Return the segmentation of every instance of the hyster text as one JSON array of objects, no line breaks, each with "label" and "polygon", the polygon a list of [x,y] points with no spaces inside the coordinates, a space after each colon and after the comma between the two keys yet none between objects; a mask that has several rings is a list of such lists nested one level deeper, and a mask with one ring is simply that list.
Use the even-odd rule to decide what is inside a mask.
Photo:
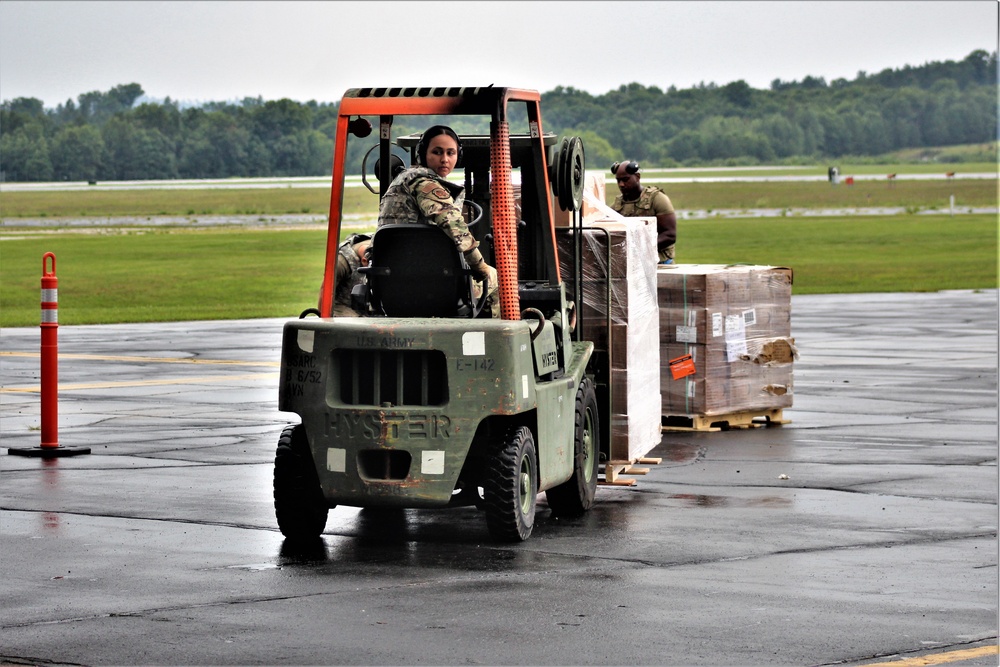
[{"label": "hyster text", "polygon": [[439,438],[450,438],[451,419],[444,415],[424,414],[387,413],[383,417],[378,413],[369,413],[359,414],[348,412],[330,414],[327,424],[328,428],[327,435],[334,438],[375,440],[380,438],[384,427],[386,440],[407,439],[413,440]]}]

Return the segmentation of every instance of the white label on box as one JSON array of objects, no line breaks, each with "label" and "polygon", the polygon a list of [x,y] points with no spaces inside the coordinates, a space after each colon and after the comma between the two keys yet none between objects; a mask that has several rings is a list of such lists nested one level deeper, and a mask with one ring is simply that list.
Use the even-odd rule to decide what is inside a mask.
[{"label": "white label on box", "polygon": [[743,312],[744,327],[749,327],[756,324],[756,316],[755,309],[750,309]]},{"label": "white label on box", "polygon": [[696,384],[691,380],[687,380],[686,392],[687,396],[686,397],[691,399],[695,398],[696,388]]},{"label": "white label on box", "polygon": [[735,315],[731,316],[727,316],[725,326],[726,330],[725,339],[727,350],[727,361],[731,363],[739,359],[743,355],[747,354],[747,350],[744,321],[742,315]]},{"label": "white label on box", "polygon": [[426,450],[421,453],[421,473],[427,475],[440,475],[444,473],[445,452],[442,450]]},{"label": "white label on box", "polygon": [[678,325],[676,328],[676,341],[686,343],[697,343],[697,327]]},{"label": "white label on box", "polygon": [[712,313],[712,325],[713,337],[718,337],[724,335],[724,322],[723,318],[722,313]]}]

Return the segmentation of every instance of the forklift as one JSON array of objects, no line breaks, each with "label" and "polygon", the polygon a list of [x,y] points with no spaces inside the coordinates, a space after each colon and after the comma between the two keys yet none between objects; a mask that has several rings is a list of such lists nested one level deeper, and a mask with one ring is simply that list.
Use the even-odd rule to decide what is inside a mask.
[{"label": "forklift", "polygon": [[[575,298],[566,283],[580,285],[583,276],[561,276],[557,233],[575,235],[574,267],[579,270],[585,159],[582,141],[575,136],[562,139],[543,131],[538,91],[490,86],[479,88],[361,88],[348,90],[340,103],[337,119],[325,267],[319,304],[283,326],[278,409],[298,415],[302,422],[285,428],[277,444],[273,483],[275,515],[280,532],[289,540],[315,540],[324,532],[329,509],[341,505],[365,508],[440,508],[473,505],[482,511],[492,539],[505,542],[528,540],[534,526],[537,495],[543,491],[553,515],[578,516],[592,507],[609,431],[611,405],[598,403],[598,384],[607,383],[607,371],[592,342],[581,338],[582,291]],[[377,126],[377,145],[370,146],[362,165],[362,181],[373,193],[384,194],[394,175],[415,162],[420,133],[399,131],[398,126],[423,128],[441,121],[457,129],[462,141],[461,172],[474,235],[486,261],[498,270],[501,318],[495,319],[474,295],[471,275],[451,236],[434,224],[386,225],[375,230],[366,284],[355,289],[364,317],[332,317],[350,142],[364,141]],[[376,148],[375,187],[367,181],[367,159]]]}]

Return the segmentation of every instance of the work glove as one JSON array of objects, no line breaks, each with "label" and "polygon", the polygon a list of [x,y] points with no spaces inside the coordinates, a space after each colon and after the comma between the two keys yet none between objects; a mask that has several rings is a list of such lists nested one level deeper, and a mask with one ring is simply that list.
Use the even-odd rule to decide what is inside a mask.
[{"label": "work glove", "polygon": [[487,266],[481,253],[478,248],[473,248],[464,253],[465,260],[468,265],[473,271],[475,275],[485,278],[485,270],[483,267]]},{"label": "work glove", "polygon": [[[466,254],[466,258],[474,275],[483,282],[474,284],[473,293],[474,299],[478,300],[481,295],[484,286],[488,295],[487,305],[493,318],[500,318],[499,285],[497,270],[484,261],[477,248]],[[479,261],[474,263],[470,259]]]},{"label": "work glove", "polygon": [[489,309],[493,318],[501,318],[500,306],[498,276],[496,269],[484,262],[485,272],[484,281],[486,285],[488,296],[487,306]]}]

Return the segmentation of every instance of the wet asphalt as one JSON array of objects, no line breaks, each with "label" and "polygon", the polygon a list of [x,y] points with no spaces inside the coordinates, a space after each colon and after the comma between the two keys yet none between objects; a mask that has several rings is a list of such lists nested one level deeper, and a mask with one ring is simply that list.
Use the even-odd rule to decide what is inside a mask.
[{"label": "wet asphalt", "polygon": [[[785,410],[786,426],[712,432],[666,432],[651,456],[662,458],[633,487],[599,487],[595,508],[581,519],[553,519],[542,497],[532,539],[514,546],[490,542],[482,516],[474,509],[382,511],[335,508],[321,542],[302,549],[285,544],[275,525],[271,495],[272,455],[282,427],[298,418],[276,409],[281,320],[59,327],[59,447],[90,447],[91,454],[47,460],[0,453],[0,662],[13,664],[148,665],[364,664],[369,665],[862,665],[922,656],[960,665],[995,665],[998,628],[998,292],[991,290],[911,294],[792,296],[792,329],[801,357],[795,364],[794,407]],[[3,448],[34,448],[40,444],[39,329],[0,331],[0,438]]]}]

